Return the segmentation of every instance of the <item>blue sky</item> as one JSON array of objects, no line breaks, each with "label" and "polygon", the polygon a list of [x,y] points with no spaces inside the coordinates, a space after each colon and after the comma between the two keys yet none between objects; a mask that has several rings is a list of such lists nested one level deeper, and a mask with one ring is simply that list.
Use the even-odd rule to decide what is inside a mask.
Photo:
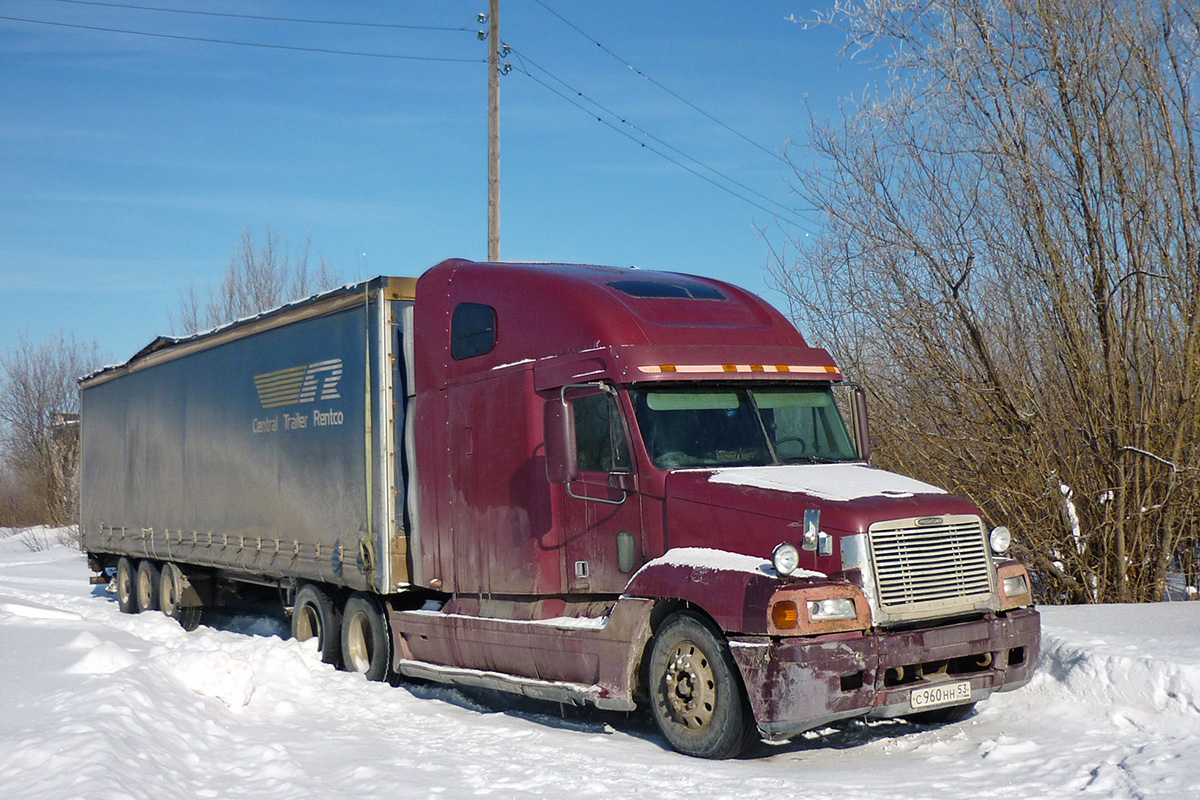
[{"label": "blue sky", "polygon": [[[124,5],[295,18],[458,28],[442,31],[324,25],[170,13],[60,0],[4,0],[0,16],[61,24],[49,25],[0,19],[0,348],[10,348],[22,331],[37,342],[63,330],[97,342],[110,359],[123,360],[168,328],[182,291],[218,281],[246,228],[261,242],[269,226],[296,250],[311,233],[312,251],[352,281],[379,274],[416,275],[446,257],[486,257],[486,45],[474,33],[488,0],[423,0],[349,3],[270,0],[124,0]],[[762,197],[793,207],[787,165],[666,93],[595,45],[594,39],[659,83],[761,146],[803,161],[809,106],[818,117],[834,113],[840,98],[859,94],[878,74],[841,56],[842,34],[829,28],[806,29],[785,18],[811,14],[812,2],[694,2],[502,0],[502,39],[514,49],[501,89],[502,257],[509,260],[573,261],[691,272],[736,282],[779,302],[766,285],[769,244],[785,241],[778,219],[651,152],[652,147],[685,161],[672,147],[755,192],[712,179],[788,217]],[[621,135],[520,72],[522,66],[548,84],[560,80],[634,125]],[[69,25],[339,51],[468,60],[464,63],[315,53],[113,33]],[[792,236],[812,224],[793,214]],[[589,40],[564,23],[551,10],[585,31]]]}]

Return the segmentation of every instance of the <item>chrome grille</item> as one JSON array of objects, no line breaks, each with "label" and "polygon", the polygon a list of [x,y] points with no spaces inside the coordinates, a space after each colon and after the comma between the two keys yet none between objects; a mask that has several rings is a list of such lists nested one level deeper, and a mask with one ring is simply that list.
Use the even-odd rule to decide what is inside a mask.
[{"label": "chrome grille", "polygon": [[879,608],[884,618],[911,619],[985,608],[993,604],[994,586],[986,539],[981,521],[975,516],[940,517],[936,522],[924,517],[920,526],[915,518],[874,524],[870,529],[870,544]]}]

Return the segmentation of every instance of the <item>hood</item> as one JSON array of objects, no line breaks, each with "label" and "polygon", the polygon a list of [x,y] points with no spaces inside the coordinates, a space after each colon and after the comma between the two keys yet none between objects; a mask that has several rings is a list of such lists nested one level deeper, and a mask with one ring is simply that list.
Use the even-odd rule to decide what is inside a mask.
[{"label": "hood", "polygon": [[[669,547],[707,547],[769,558],[774,546],[785,540],[800,545],[805,509],[819,509],[821,530],[837,537],[864,532],[874,523],[885,520],[980,513],[976,505],[929,484],[862,464],[808,464],[699,470],[683,470],[670,473],[666,483]],[[826,572],[840,570],[840,548],[834,548],[834,556],[804,566]]]}]

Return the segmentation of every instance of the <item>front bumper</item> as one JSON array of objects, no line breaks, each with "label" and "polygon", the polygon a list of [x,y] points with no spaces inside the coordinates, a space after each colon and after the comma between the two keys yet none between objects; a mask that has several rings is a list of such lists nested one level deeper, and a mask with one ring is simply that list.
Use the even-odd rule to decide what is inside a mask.
[{"label": "front bumper", "polygon": [[912,690],[948,681],[970,681],[972,703],[984,699],[994,692],[1016,689],[1031,680],[1040,645],[1040,615],[1032,608],[1010,610],[1003,616],[912,631],[840,634],[806,638],[730,637],[731,651],[741,672],[760,732],[768,738],[783,739],[839,719],[858,717],[888,718],[915,713],[909,701]]}]

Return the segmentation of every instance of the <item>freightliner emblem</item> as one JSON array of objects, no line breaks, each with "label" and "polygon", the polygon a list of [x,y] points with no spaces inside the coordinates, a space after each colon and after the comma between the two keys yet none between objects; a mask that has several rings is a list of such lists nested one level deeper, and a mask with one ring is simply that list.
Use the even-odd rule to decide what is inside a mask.
[{"label": "freightliner emblem", "polygon": [[259,399],[263,410],[290,405],[332,400],[341,398],[337,388],[343,369],[342,359],[338,358],[261,374],[254,377]]}]

